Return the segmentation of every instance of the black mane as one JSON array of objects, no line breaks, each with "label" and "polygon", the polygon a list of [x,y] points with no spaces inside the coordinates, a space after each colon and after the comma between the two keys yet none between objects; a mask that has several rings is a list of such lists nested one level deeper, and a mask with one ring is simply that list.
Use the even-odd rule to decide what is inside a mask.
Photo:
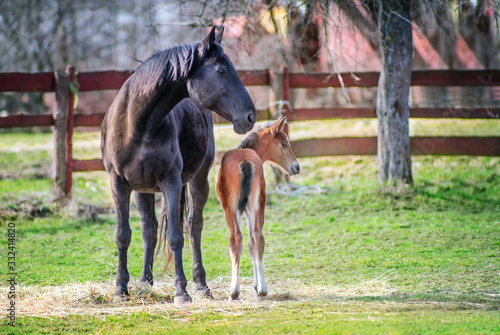
[{"label": "black mane", "polygon": [[131,79],[130,85],[130,89],[138,93],[146,95],[153,93],[158,88],[169,82],[175,81],[186,78],[194,63],[197,47],[197,43],[180,45],[162,51],[158,51],[154,53],[145,61],[137,67]]}]

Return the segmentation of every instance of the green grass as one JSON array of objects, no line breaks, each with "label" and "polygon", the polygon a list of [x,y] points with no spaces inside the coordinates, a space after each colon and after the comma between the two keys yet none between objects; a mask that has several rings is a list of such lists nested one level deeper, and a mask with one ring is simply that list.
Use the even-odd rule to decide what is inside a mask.
[{"label": "green grass", "polygon": [[461,334],[467,333],[488,334],[499,333],[498,312],[455,308],[440,308],[418,305],[403,307],[384,306],[383,304],[372,304],[354,305],[346,303],[311,302],[313,303],[280,303],[272,308],[264,307],[250,311],[241,310],[236,306],[223,313],[211,310],[191,314],[188,307],[187,310],[170,312],[168,316],[155,314],[140,313],[102,317],[74,316],[63,318],[37,318],[27,317],[20,320],[13,334],[31,333],[46,334],[63,333],[102,334],[165,334],[215,334],[336,334]]},{"label": "green grass", "polygon": [[[271,297],[246,309],[245,301],[219,307],[189,306],[185,309],[168,309],[168,313],[144,313],[95,317],[83,315],[56,317],[19,316],[15,330],[19,333],[162,333],[317,333],[334,334],[385,333],[401,334],[440,333],[498,333],[500,312],[500,157],[440,157],[421,156],[413,158],[414,190],[400,195],[388,195],[378,190],[376,157],[345,157],[300,159],[302,173],[290,180],[305,190],[297,198],[270,192],[265,222],[266,251],[265,255],[266,275]],[[113,281],[117,264],[117,254],[114,242],[115,220],[106,173],[75,173],[73,200],[68,208],[59,211],[51,202],[53,181],[46,177],[33,175],[29,178],[9,178],[0,180],[0,227],[4,232],[8,222],[16,222],[18,278],[21,286],[46,287],[82,283],[108,283]],[[205,213],[205,226],[202,239],[204,262],[209,282],[217,282],[230,276],[229,236],[214,189],[217,165],[209,176],[212,187]],[[140,278],[143,250],[138,213],[132,205],[131,222],[133,233],[129,256],[129,270],[133,280]],[[19,146],[19,157],[34,144],[46,149],[52,138],[46,134],[26,134],[31,144],[22,142],[26,137],[3,133],[9,143],[0,147],[0,155],[9,153],[9,147]],[[98,149],[86,132],[76,143],[81,155],[91,158]],[[253,276],[249,253],[244,249],[240,274],[245,278]],[[185,269],[189,279],[191,270],[191,251],[185,250]],[[5,253],[0,252],[0,279],[4,282]],[[154,270],[157,278],[169,282],[171,270],[162,276],[158,265]],[[26,157],[27,163],[38,164],[44,160],[35,155]],[[7,239],[1,238],[0,247],[5,250]],[[9,160],[2,167],[16,165]],[[221,135],[216,141],[225,141]],[[322,187],[320,194],[315,186]]]},{"label": "green grass", "polygon": [[[273,256],[266,259],[268,277],[272,280],[287,278],[300,280],[305,274],[313,283],[323,285],[348,285],[353,282],[365,282],[388,271],[387,281],[402,293],[450,290],[456,292],[473,292],[481,290],[498,289],[498,254],[500,243],[500,202],[496,198],[486,202],[482,193],[462,198],[462,192],[433,192],[429,188],[417,188],[414,195],[401,199],[384,196],[374,190],[364,192],[332,190],[328,194],[297,198],[285,198],[271,197],[272,203],[268,208],[265,232],[267,243],[266,253]],[[19,260],[21,277],[20,281],[25,285],[59,285],[70,282],[102,281],[112,277],[116,266],[116,253],[114,245],[114,216],[103,214],[96,224],[89,217],[73,218],[58,214],[49,217],[18,221],[18,246],[23,252]],[[206,223],[204,234],[205,261],[210,279],[229,274],[228,235],[220,207],[212,197],[205,211]],[[140,275],[142,248],[138,213],[133,210],[131,220],[133,239],[129,254],[131,274]],[[251,262],[245,252],[242,264],[242,276],[251,277]],[[81,251],[91,252],[92,257],[81,258]],[[190,262],[186,261],[186,269],[190,270]],[[455,196],[462,201],[456,203]]]}]

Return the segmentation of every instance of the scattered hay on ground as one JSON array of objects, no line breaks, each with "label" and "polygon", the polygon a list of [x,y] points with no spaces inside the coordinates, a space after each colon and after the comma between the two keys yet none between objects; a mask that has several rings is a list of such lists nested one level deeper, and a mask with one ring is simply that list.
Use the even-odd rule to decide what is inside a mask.
[{"label": "scattered hay on ground", "polygon": [[[113,302],[114,282],[100,283],[89,282],[82,284],[71,284],[62,286],[28,287],[19,286],[17,293],[17,312],[19,316],[50,317],[65,317],[71,315],[89,315],[93,316],[124,315],[140,312],[152,314],[164,313],[171,319],[182,321],[188,316],[208,312],[232,315],[241,315],[251,310],[279,308],[294,308],[294,304],[310,303],[333,304],[339,307],[339,313],[359,312],[366,309],[393,312],[399,310],[485,308],[483,304],[475,304],[455,302],[443,302],[414,300],[396,301],[392,298],[399,293],[386,282],[388,272],[366,282],[342,286],[328,286],[310,285],[296,280],[272,281],[268,282],[269,294],[266,298],[258,298],[253,288],[251,278],[242,278],[240,299],[236,301],[229,301],[229,293],[230,277],[221,277],[208,283],[212,291],[213,299],[204,298],[202,293],[196,291],[193,283],[188,284],[188,291],[193,299],[192,303],[185,305],[176,305],[172,303],[175,292],[172,278],[156,281],[153,288],[144,283],[134,280],[129,283],[130,299],[122,302]],[[0,288],[0,304],[7,304],[7,288]]]},{"label": "scattered hay on ground", "polygon": [[[193,299],[193,303],[183,306],[175,305],[171,303],[175,294],[175,289],[172,279],[156,281],[153,288],[139,281],[132,281],[129,285],[130,299],[123,302],[113,302],[113,296],[115,284],[111,282],[72,284],[61,286],[47,286],[43,287],[33,286],[27,287],[19,286],[17,293],[17,315],[32,316],[57,316],[61,317],[78,314],[85,315],[105,315],[128,314],[137,312],[156,313],[168,313],[174,311],[183,311],[183,313],[194,314],[211,310],[221,313],[239,314],[251,309],[270,308],[284,302],[318,301],[366,296],[387,296],[394,292],[384,281],[378,281],[362,283],[348,287],[308,286],[297,281],[291,281],[269,282],[270,295],[262,299],[257,297],[252,286],[252,278],[242,278],[240,301],[229,301],[229,292],[230,278],[222,277],[208,283],[213,294],[213,299],[204,298],[201,293],[196,293],[194,284],[190,283],[187,290]],[[0,303],[6,304],[7,288],[0,288]]]}]

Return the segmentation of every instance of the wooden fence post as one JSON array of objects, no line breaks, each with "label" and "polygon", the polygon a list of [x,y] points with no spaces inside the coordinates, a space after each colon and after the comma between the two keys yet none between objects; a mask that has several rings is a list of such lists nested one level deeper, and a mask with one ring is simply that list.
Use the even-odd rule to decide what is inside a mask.
[{"label": "wooden fence post", "polygon": [[283,113],[284,106],[285,102],[284,95],[284,90],[283,73],[279,72],[269,69],[269,83],[270,87],[269,94],[269,111],[272,118]]},{"label": "wooden fence post", "polygon": [[75,68],[72,66],[67,66],[66,71],[61,70],[55,71],[55,88],[56,104],[53,112],[55,144],[54,157],[54,178],[55,200],[60,206],[65,206],[71,197],[73,165],[72,148],[72,140],[74,124],[74,112],[73,108],[74,100],[74,94],[69,86],[75,82]]},{"label": "wooden fence post", "polygon": [[69,83],[68,87],[70,88],[68,100],[68,120],[67,125],[66,150],[66,163],[67,167],[66,174],[66,196],[71,200],[72,181],[73,165],[72,136],[73,136],[74,120],[74,104],[76,85],[76,80],[75,70],[74,66],[68,65],[65,72],[69,75]]},{"label": "wooden fence post", "polygon": [[[269,108],[271,116],[274,116],[283,114],[288,118],[290,114],[289,87],[289,77],[288,68],[284,67],[281,73],[276,72],[272,70],[269,70],[270,91],[269,102]],[[279,168],[272,166],[272,169],[275,181],[275,187],[286,185],[288,179],[285,175]],[[289,131],[288,124],[286,124],[284,130],[288,136]]]},{"label": "wooden fence post", "polygon": [[[288,67],[284,67],[283,70],[283,95],[285,102],[285,109],[284,114],[287,118],[288,120],[290,117],[291,108],[290,91],[290,77],[288,69]],[[288,124],[286,124],[284,130],[284,131],[289,137],[289,129]]]},{"label": "wooden fence post", "polygon": [[54,73],[55,79],[55,93],[56,103],[53,111],[55,144],[54,153],[54,178],[55,200],[59,205],[63,206],[67,204],[67,192],[68,188],[67,183],[67,170],[66,159],[67,151],[66,144],[67,146],[68,118],[69,82],[69,75],[63,70],[59,70]]}]

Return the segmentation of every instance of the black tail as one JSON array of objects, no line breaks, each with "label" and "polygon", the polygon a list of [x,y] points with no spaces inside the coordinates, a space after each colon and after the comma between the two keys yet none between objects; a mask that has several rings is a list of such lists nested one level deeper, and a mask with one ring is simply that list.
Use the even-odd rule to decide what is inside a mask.
[{"label": "black tail", "polygon": [[241,175],[241,191],[238,206],[238,210],[243,213],[246,208],[248,201],[252,183],[253,177],[253,166],[249,161],[244,160],[239,166],[240,171]]},{"label": "black tail", "polygon": [[[166,209],[165,200],[162,196],[162,212],[160,218],[160,226],[158,232],[158,241],[156,249],[155,257],[155,261],[160,253],[166,257],[166,261],[164,266],[162,272],[166,271],[169,266],[173,260],[173,254],[168,246],[167,242],[167,231],[168,223]],[[187,198],[186,189],[186,185],[182,187],[180,205],[180,222],[179,222],[182,232],[184,228],[184,220],[185,214],[188,210],[187,203],[188,205]]]}]

